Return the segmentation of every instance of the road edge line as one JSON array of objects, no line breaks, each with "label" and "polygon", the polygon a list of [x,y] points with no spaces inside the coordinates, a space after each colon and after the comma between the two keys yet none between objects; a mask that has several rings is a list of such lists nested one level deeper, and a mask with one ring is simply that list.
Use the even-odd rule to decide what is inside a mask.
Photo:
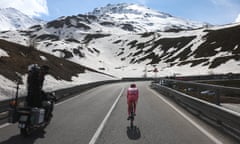
[{"label": "road edge line", "polygon": [[224,143],[219,140],[214,136],[198,124],[195,122],[189,117],[185,114],[179,110],[167,100],[163,97],[162,98],[159,94],[148,87],[149,90],[158,97],[165,103],[169,105],[169,106],[183,117],[188,121],[199,130],[205,135],[209,138],[216,144],[222,144]]}]

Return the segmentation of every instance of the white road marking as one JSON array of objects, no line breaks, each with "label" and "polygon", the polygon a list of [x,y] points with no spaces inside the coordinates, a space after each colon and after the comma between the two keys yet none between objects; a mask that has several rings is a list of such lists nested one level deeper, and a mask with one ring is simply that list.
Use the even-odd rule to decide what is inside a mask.
[{"label": "white road marking", "polygon": [[164,102],[167,104],[173,109],[177,112],[187,120],[198,129],[204,134],[208,137],[216,144],[223,144],[223,143],[210,133],[198,124],[195,122],[189,117],[179,110],[167,100],[163,97],[159,95],[159,94],[148,87],[149,90],[158,97]]},{"label": "white road marking", "polygon": [[0,129],[4,128],[10,125],[9,123],[4,123],[6,124],[0,125]]},{"label": "white road marking", "polygon": [[124,89],[123,87],[120,93],[110,109],[107,114],[103,120],[95,133],[92,138],[90,142],[88,143],[91,144],[95,144],[95,142],[96,142],[104,127],[111,114],[113,110],[116,106],[122,94],[123,94]]}]

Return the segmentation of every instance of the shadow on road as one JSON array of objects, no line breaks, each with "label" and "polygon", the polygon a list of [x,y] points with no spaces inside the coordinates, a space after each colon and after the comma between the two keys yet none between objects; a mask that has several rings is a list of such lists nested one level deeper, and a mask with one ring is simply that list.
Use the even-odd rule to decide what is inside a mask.
[{"label": "shadow on road", "polygon": [[132,127],[134,128],[128,127],[127,128],[127,134],[128,138],[132,140],[136,140],[140,139],[141,135],[140,129],[136,126]]},{"label": "shadow on road", "polygon": [[0,144],[34,144],[35,141],[40,138],[44,138],[45,131],[39,130],[38,130],[34,132],[29,136],[28,137],[24,137],[20,135],[16,135],[11,137],[7,140],[2,142],[0,142]]}]

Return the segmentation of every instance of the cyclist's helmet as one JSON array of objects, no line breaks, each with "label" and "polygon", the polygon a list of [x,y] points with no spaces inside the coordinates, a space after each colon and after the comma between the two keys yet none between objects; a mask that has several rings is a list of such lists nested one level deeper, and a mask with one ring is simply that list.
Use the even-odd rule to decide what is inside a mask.
[{"label": "cyclist's helmet", "polygon": [[136,83],[135,85],[134,83],[129,86],[132,88],[136,88]]}]

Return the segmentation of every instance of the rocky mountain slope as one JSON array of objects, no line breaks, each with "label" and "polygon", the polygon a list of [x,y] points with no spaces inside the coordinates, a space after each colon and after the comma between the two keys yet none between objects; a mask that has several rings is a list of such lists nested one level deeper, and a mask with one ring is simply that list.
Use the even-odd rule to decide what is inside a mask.
[{"label": "rocky mountain slope", "polygon": [[[10,31],[0,33],[0,38],[22,44],[27,46],[30,45],[39,50],[53,55],[94,69],[105,73],[120,77],[139,76],[145,76],[143,75],[153,76],[156,74],[159,76],[174,75],[178,74],[183,75],[193,75],[215,73],[240,73],[239,53],[240,46],[239,35],[240,25],[236,24],[224,26],[210,26],[203,23],[195,23],[178,19],[168,14],[162,13],[134,4],[120,4],[118,5],[107,5],[106,7],[95,9],[94,11],[84,15],[80,14],[76,16],[61,17],[56,20],[49,22],[44,25],[36,25],[26,30]],[[159,69],[160,73],[152,73],[155,68]],[[150,25],[144,22],[150,22],[154,24]],[[168,23],[166,26],[164,23]]]},{"label": "rocky mountain slope", "polygon": [[29,65],[34,64],[38,64],[39,66],[43,65],[47,65],[50,67],[50,71],[45,80],[43,89],[46,91],[51,91],[63,88],[75,86],[84,83],[104,80],[113,79],[114,77],[100,73],[95,70],[66,60],[61,58],[56,57],[50,54],[39,51],[32,47],[28,47],[13,43],[4,40],[0,40],[0,86],[1,84],[0,91],[0,100],[6,98],[10,98],[14,96],[16,85],[16,81],[20,81],[20,95],[26,95],[26,87],[27,69]]},{"label": "rocky mountain slope", "polygon": [[[201,23],[197,23],[177,18],[167,14],[158,12],[139,5],[131,4],[120,4],[116,5],[107,5],[106,7],[98,8],[91,12],[74,16],[61,17],[42,25],[35,25],[27,29],[7,31],[0,31],[0,99],[11,96],[15,90],[15,83],[16,79],[21,78],[22,82],[20,93],[25,93],[26,87],[27,66],[33,63],[46,64],[51,67],[50,75],[46,78],[45,90],[53,90],[95,81],[113,79],[117,77],[128,77],[190,75],[236,73],[240,73],[240,24],[233,24],[222,26],[212,26]],[[159,71],[154,73],[154,69]],[[13,15],[18,14],[14,12]]]}]

